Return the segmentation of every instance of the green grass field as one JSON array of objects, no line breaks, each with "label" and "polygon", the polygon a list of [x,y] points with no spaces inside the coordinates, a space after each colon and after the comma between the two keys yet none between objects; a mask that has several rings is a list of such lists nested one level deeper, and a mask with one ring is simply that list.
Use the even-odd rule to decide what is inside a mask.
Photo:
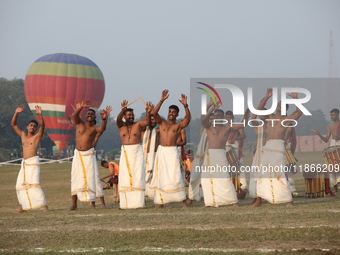
[{"label": "green grass field", "polygon": [[[115,210],[119,206],[113,202],[112,190],[105,190],[106,209],[90,209],[89,203],[78,202],[79,209],[71,212],[67,210],[71,206],[70,181],[71,163],[41,165],[41,184],[46,196],[50,211],[45,213],[40,209],[28,211],[27,213],[17,214],[18,204],[15,189],[16,179],[20,166],[0,166],[0,202],[0,254],[31,254],[35,253],[58,254],[66,252],[74,254],[108,254],[114,252],[121,254],[176,254],[180,253],[197,254],[215,253],[220,254],[289,254],[293,253],[306,254],[340,254],[340,191],[335,199],[329,197],[316,199],[298,198],[294,199],[294,206],[264,204],[256,208],[251,207],[252,198],[247,197],[239,202],[239,207],[224,206],[217,208],[205,208],[203,202],[197,202],[185,209],[181,208],[180,203],[172,203],[161,209],[154,209],[153,201],[147,200],[145,209],[127,210]],[[320,151],[311,153],[297,153],[299,164],[314,163],[323,163]],[[298,195],[304,195],[304,180],[299,172],[296,181]],[[108,175],[108,170],[100,167],[101,176]],[[250,163],[250,154],[245,157],[245,163]]]}]

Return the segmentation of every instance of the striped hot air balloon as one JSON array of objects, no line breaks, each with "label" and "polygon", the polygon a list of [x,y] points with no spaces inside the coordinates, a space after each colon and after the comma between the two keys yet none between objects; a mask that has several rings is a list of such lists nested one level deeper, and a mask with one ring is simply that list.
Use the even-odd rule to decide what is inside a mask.
[{"label": "striped hot air balloon", "polygon": [[[37,60],[30,66],[25,79],[24,89],[27,102],[34,115],[35,104],[42,107],[46,128],[48,135],[60,150],[65,149],[68,143],[75,135],[71,116],[74,110],[76,100],[89,99],[91,108],[98,109],[102,102],[105,90],[105,85],[103,75],[101,71],[96,64],[87,58],[73,54],[58,53],[43,56]],[[82,110],[82,118],[87,111]]]}]

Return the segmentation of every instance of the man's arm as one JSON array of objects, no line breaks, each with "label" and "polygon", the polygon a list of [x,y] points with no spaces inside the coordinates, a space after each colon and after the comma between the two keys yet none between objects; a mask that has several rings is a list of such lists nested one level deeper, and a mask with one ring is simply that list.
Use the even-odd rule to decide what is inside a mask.
[{"label": "man's arm", "polygon": [[42,108],[40,106],[36,105],[35,108],[35,113],[39,116],[39,120],[40,128],[38,133],[37,134],[41,139],[42,137],[44,132],[45,126],[44,117],[43,119],[42,112]]},{"label": "man's arm", "polygon": [[24,107],[25,106],[22,105],[18,106],[14,113],[13,117],[12,118],[11,125],[15,132],[21,137],[23,131],[17,126],[17,118],[19,114],[20,113],[24,111]]},{"label": "man's arm", "polygon": [[103,133],[106,129],[107,124],[108,120],[108,117],[111,111],[112,111],[112,107],[111,106],[107,106],[105,110],[103,109],[100,114],[102,121],[102,122],[101,126],[96,128],[97,133]]},{"label": "man's arm", "polygon": [[181,94],[181,100],[178,101],[184,106],[185,111],[185,115],[184,119],[180,122],[180,126],[183,128],[187,127],[189,124],[191,119],[191,115],[190,111],[188,107],[187,100],[187,96],[183,94]]},{"label": "man's arm", "polygon": [[[263,110],[269,98],[272,97],[272,88],[268,88],[266,92],[266,93],[265,97],[261,100],[257,108],[257,110]],[[253,114],[251,119],[257,119],[258,115],[254,114]],[[260,124],[259,122],[258,125]]]},{"label": "man's arm", "polygon": [[121,104],[121,110],[118,115],[116,120],[116,124],[118,128],[120,128],[124,125],[123,118],[125,112],[127,108],[128,102],[127,100],[123,100],[123,102]]},{"label": "man's arm", "polygon": [[246,138],[245,131],[244,133],[244,128],[242,128],[238,130],[238,136],[233,136],[233,138],[228,142],[233,143],[237,140],[241,140]]},{"label": "man's arm", "polygon": [[147,102],[146,103],[146,116],[144,120],[140,121],[139,120],[139,124],[140,126],[142,131],[145,131],[146,127],[150,125],[151,123],[151,113],[154,107],[154,105],[149,101]]},{"label": "man's arm", "polygon": [[329,140],[331,136],[331,132],[328,126],[327,131],[327,132],[326,136],[322,136],[320,132],[317,130],[312,132],[316,132],[314,133],[317,134],[320,138],[322,140],[327,143]]},{"label": "man's arm", "polygon": [[[300,118],[302,115],[303,114],[301,110],[297,107],[296,108],[296,109],[291,115],[286,118],[287,119],[292,119],[296,120]],[[296,93],[293,93],[289,94],[289,96],[295,99],[299,98],[298,97],[298,93],[294,92]]]},{"label": "man's arm", "polygon": [[219,108],[219,104],[218,102],[215,106],[215,104],[210,107],[207,112],[206,115],[201,115],[201,122],[203,127],[206,128],[210,127],[209,118],[209,117],[213,111]]},{"label": "man's arm", "polygon": [[79,115],[82,109],[85,108],[90,107],[89,102],[88,100],[83,100],[81,101],[77,101],[76,104],[76,109],[74,113],[72,114],[74,117],[75,124],[77,125],[83,122],[80,117]]},{"label": "man's arm", "polygon": [[158,103],[153,110],[153,112],[152,113],[156,122],[156,123],[161,124],[163,120],[160,116],[159,113],[158,113],[161,107],[161,106],[165,100],[169,97],[169,93],[168,95],[169,90],[163,90],[162,93],[160,101]]},{"label": "man's arm", "polygon": [[186,130],[184,129],[182,129],[180,133],[180,137],[179,135],[177,142],[177,146],[182,146],[186,145],[187,141],[186,140]]}]

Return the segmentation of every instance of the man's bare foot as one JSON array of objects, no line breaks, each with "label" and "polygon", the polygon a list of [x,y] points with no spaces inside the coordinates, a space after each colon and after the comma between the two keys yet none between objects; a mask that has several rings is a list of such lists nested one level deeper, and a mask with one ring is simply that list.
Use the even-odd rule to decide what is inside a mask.
[{"label": "man's bare foot", "polygon": [[255,198],[254,202],[255,201],[252,206],[252,207],[256,207],[261,206],[261,202],[262,202],[260,197],[259,197]]},{"label": "man's bare foot", "polygon": [[27,211],[22,209],[21,207],[16,213],[26,213]]},{"label": "man's bare foot", "polygon": [[115,209],[120,210],[122,209],[119,207]]},{"label": "man's bare foot", "polygon": [[77,207],[76,206],[72,206],[67,210],[70,211],[77,210]]},{"label": "man's bare foot", "polygon": [[183,201],[182,206],[182,208],[187,208],[187,202],[185,201]]},{"label": "man's bare foot", "polygon": [[49,210],[48,206],[46,206],[48,205],[44,206],[43,210],[45,211],[43,212],[48,212]]},{"label": "man's bare foot", "polygon": [[156,209],[165,207],[162,205],[164,204],[160,204],[154,208],[156,208]]},{"label": "man's bare foot", "polygon": [[187,202],[187,205],[190,205],[194,202],[191,200],[187,200],[186,204]]},{"label": "man's bare foot", "polygon": [[232,207],[238,207],[239,206],[238,203],[234,203],[236,204],[232,204]]},{"label": "man's bare foot", "polygon": [[105,204],[101,204],[101,208],[106,209],[107,208]]},{"label": "man's bare foot", "polygon": [[292,201],[290,202],[286,205],[288,207],[293,206],[293,202]]}]

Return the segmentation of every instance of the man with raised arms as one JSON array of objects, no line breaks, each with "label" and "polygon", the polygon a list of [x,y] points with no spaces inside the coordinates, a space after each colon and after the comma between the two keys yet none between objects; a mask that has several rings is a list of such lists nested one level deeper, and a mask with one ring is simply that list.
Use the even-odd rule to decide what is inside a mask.
[{"label": "man with raised arms", "polygon": [[21,130],[17,125],[17,118],[19,114],[24,111],[24,106],[22,105],[17,107],[11,121],[11,125],[14,130],[21,138],[23,153],[23,158],[21,163],[21,167],[17,179],[16,187],[17,195],[20,207],[17,213],[26,212],[26,210],[43,207],[44,211],[48,211],[48,207],[46,201],[44,193],[40,186],[40,166],[39,157],[37,154],[38,148],[44,132],[45,126],[41,107],[35,105],[35,112],[39,117],[40,130],[36,133],[38,126],[37,120],[30,121],[26,127],[27,133]]},{"label": "man with raised arms", "polygon": [[[290,206],[293,204],[290,186],[285,174],[285,164],[286,160],[284,139],[285,133],[288,127],[293,121],[289,122],[289,120],[296,120],[301,117],[302,111],[298,108],[289,116],[281,115],[281,102],[278,102],[276,109],[276,113],[269,115],[267,127],[267,139],[266,143],[263,147],[263,152],[261,162],[260,164],[262,168],[261,178],[257,182],[257,196],[263,198],[269,202],[274,204],[279,203],[289,203],[286,205]],[[268,89],[265,96],[261,102],[258,109],[262,110],[268,100],[272,95],[272,89]],[[292,98],[297,99],[299,95],[296,93],[289,94]],[[285,127],[281,124],[285,119]],[[257,206],[256,202],[253,206]]]},{"label": "man with raised arms", "polygon": [[169,108],[168,117],[167,121],[161,118],[158,113],[164,101],[169,97],[168,90],[163,90],[160,102],[156,106],[153,112],[155,119],[159,126],[160,136],[160,144],[157,151],[156,156],[153,177],[149,188],[154,190],[154,203],[159,205],[156,207],[161,208],[166,203],[182,201],[182,206],[186,208],[186,199],[185,184],[181,174],[180,161],[180,156],[177,149],[177,142],[182,130],[190,123],[191,117],[187,102],[187,97],[182,93],[180,103],[184,106],[185,112],[185,118],[180,122],[176,122],[179,112],[179,108],[175,105],[171,105]]},{"label": "man with raised arms", "polygon": [[[208,149],[204,161],[203,166],[201,166],[201,179],[204,198],[205,206],[210,206],[217,207],[221,205],[227,205],[232,204],[236,207],[238,202],[235,188],[232,182],[231,183],[225,148],[230,132],[234,132],[244,127],[243,124],[233,124],[224,122],[225,119],[223,110],[219,109],[219,104],[216,104],[208,109],[207,114],[201,116],[201,121],[203,126],[206,130],[208,143]],[[212,125],[209,121],[209,117],[212,112],[214,112],[214,120]],[[247,122],[249,111],[247,108],[244,118],[245,123]]]},{"label": "man with raised arms", "polygon": [[[71,178],[71,186],[72,204],[69,210],[77,210],[77,199],[86,202],[86,201],[91,202],[91,207],[95,209],[96,190],[102,189],[102,185],[98,186],[99,182],[100,182],[99,177],[98,165],[96,159],[96,154],[94,147],[98,138],[99,138],[98,133],[103,133],[106,128],[108,116],[112,109],[109,105],[100,114],[102,119],[102,123],[100,127],[95,125],[95,121],[96,117],[94,109],[87,109],[85,123],[80,117],[80,112],[85,108],[90,107],[88,99],[76,102],[76,109],[73,114],[76,127],[76,146],[72,163]],[[102,195],[101,201],[102,207],[105,207],[104,198]]]},{"label": "man with raised arms", "polygon": [[[132,209],[145,207],[145,174],[144,165],[143,148],[141,144],[142,132],[151,123],[150,116],[152,109],[151,101],[146,103],[146,119],[141,121],[135,122],[133,109],[127,107],[129,102],[125,100],[121,103],[121,110],[117,117],[117,121],[116,122],[122,142],[120,162],[119,164],[120,170],[118,186],[120,201],[120,205],[119,209]],[[122,121],[124,117],[125,121]]]}]

